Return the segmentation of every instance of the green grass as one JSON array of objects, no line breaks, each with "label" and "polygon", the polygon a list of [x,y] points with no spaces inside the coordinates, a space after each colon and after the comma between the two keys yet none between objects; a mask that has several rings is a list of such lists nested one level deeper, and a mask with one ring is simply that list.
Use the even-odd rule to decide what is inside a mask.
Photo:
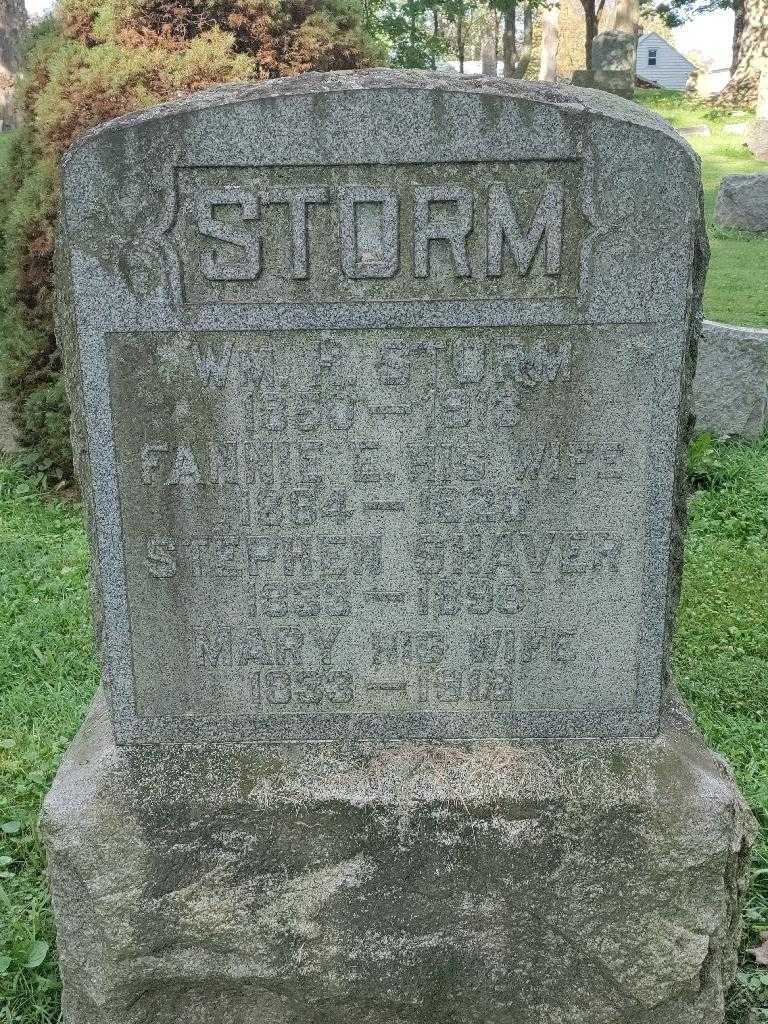
[{"label": "green grass", "polygon": [[[87,605],[87,548],[78,508],[46,499],[7,462],[0,462],[0,821],[6,830],[0,832],[0,919],[9,923],[0,938],[0,1021],[5,1024],[47,1024],[58,1019],[58,989],[51,917],[43,879],[43,861],[36,824],[40,803],[66,747],[78,725],[97,679]],[[702,437],[691,448],[690,473],[696,489],[691,500],[683,592],[674,656],[675,674],[709,742],[731,761],[742,789],[764,827],[768,827],[768,455],[768,439],[760,444],[717,443]],[[768,845],[764,837],[757,848],[745,917],[747,927],[737,986],[729,999],[730,1024],[768,1024],[768,971],[757,968],[746,950],[768,926]],[[33,967],[46,945],[51,947],[40,964]]]},{"label": "green grass", "polygon": [[677,130],[702,125],[709,126],[711,136],[689,136],[688,141],[701,157],[706,217],[712,252],[705,292],[704,305],[705,316],[713,320],[768,328],[768,236],[752,236],[737,232],[714,229],[713,218],[716,193],[722,178],[727,174],[768,172],[768,163],[755,160],[744,145],[743,137],[729,134],[724,131],[726,124],[750,120],[746,112],[734,116],[716,110],[712,105],[680,93],[664,90],[637,90],[636,99],[668,120]]},{"label": "green grass", "polygon": [[[752,883],[745,912],[744,950],[758,944],[760,932],[768,929],[768,437],[761,444],[717,443],[703,436],[692,445],[688,468],[695,490],[690,501],[683,588],[674,653],[674,674],[709,743],[731,762],[742,790],[760,822],[762,833],[755,852]],[[739,983],[731,995],[729,1020],[753,1024],[768,1022],[768,970],[759,968],[746,953],[740,966]]]},{"label": "green grass", "polygon": [[[0,462],[0,924],[0,1023],[5,1024],[47,1024],[58,1018],[58,986],[49,903],[43,880],[43,858],[36,826],[41,799],[50,785],[61,756],[75,732],[97,680],[87,601],[88,552],[79,508],[40,498],[39,487]],[[44,952],[42,963],[33,966]]]}]

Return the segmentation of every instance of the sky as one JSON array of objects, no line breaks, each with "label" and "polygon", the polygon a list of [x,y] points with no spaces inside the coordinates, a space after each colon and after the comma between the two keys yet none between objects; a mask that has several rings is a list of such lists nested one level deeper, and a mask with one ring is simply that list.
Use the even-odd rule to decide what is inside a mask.
[{"label": "sky", "polygon": [[730,68],[732,57],[732,43],[734,14],[732,10],[718,10],[707,14],[700,15],[673,31],[674,46],[685,54],[695,51],[712,61],[712,70]]},{"label": "sky", "polygon": [[25,0],[27,12],[32,16],[38,16],[51,10],[53,6],[53,0]]},{"label": "sky", "polygon": [[[731,66],[731,45],[733,25],[733,11],[718,10],[712,13],[698,16],[690,22],[674,31],[675,46],[683,52],[695,51],[712,61],[712,68],[717,69]],[[36,16],[47,12],[53,7],[53,0],[26,0],[26,6],[30,15]]]}]

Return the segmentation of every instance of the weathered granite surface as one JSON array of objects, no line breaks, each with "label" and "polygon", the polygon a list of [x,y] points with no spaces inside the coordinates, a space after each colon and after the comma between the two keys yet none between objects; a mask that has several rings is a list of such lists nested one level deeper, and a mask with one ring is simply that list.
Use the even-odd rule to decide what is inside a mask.
[{"label": "weathered granite surface", "polygon": [[668,712],[655,740],[513,745],[509,742],[182,746],[177,748],[116,746],[100,695],[44,803],[44,829],[58,926],[66,1024],[551,1024],[721,1024],[724,992],[733,977],[739,922],[739,884],[754,825],[723,762],[711,755],[678,707]]},{"label": "weathered granite surface", "polygon": [[704,321],[694,381],[694,404],[697,430],[713,433],[717,436],[736,435],[753,438],[759,437],[768,426],[768,330]]},{"label": "weathered granite surface", "polygon": [[104,125],[77,143],[64,162],[58,262],[59,339],[67,354],[73,435],[94,554],[94,607],[111,713],[99,697],[44,803],[43,829],[57,921],[67,1024],[719,1024],[735,960],[739,888],[753,824],[729,775],[669,697],[667,660],[680,582],[691,386],[707,254],[697,157],[664,121],[609,94],[505,81],[372,70],[224,88]]},{"label": "weathered granite surface", "polygon": [[728,175],[723,178],[716,197],[714,220],[716,227],[738,229],[755,233],[768,232],[768,173],[746,174]]},{"label": "weathered granite surface", "polygon": [[630,72],[634,75],[636,63],[636,56],[637,44],[636,37],[632,33],[621,31],[607,31],[599,33],[593,40],[592,53],[592,68],[600,70],[613,70]]},{"label": "weathered granite surface", "polygon": [[634,89],[635,75],[624,71],[609,69],[579,69],[573,72],[572,79],[574,86],[602,91],[629,99],[634,96]]},{"label": "weathered granite surface", "polygon": [[95,553],[95,609],[112,712],[119,742],[174,742],[182,739],[371,739],[654,734],[678,585],[689,389],[706,255],[698,158],[667,124],[639,106],[589,90],[406,72],[369,71],[227,87],[112,122],[79,140],[64,161],[59,251],[59,335],[66,350],[76,452]]},{"label": "weathered granite surface", "polygon": [[594,39],[592,46],[592,71],[579,71],[574,76],[574,84],[603,89],[631,99],[635,92],[637,37],[632,33],[621,31],[607,31],[599,33]]},{"label": "weathered granite surface", "polygon": [[764,116],[755,118],[749,126],[746,136],[746,144],[751,153],[758,159],[764,161],[768,161],[768,117]]}]

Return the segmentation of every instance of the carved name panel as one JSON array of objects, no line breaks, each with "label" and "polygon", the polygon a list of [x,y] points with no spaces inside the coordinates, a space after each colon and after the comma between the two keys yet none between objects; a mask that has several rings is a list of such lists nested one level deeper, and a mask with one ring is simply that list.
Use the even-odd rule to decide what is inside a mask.
[{"label": "carved name panel", "polygon": [[342,166],[301,168],[178,168],[176,172],[178,215],[167,238],[179,262],[179,287],[187,303],[409,298],[517,296],[529,298],[576,296],[579,283],[579,250],[584,223],[579,192],[582,164],[575,161],[478,162],[389,166]]},{"label": "carved name panel", "polygon": [[[609,112],[577,108],[531,87],[481,97],[460,82],[405,87],[395,73],[328,77],[329,93],[278,83],[241,95],[235,90],[131,119],[88,137],[66,162],[60,249],[60,333],[65,344],[95,555],[96,597],[106,678],[118,742],[198,740],[368,740],[650,734],[656,729],[676,581],[674,492],[685,411],[690,272],[695,196],[669,182],[689,157],[670,137]],[[628,161],[636,175],[631,196],[622,187]]]}]

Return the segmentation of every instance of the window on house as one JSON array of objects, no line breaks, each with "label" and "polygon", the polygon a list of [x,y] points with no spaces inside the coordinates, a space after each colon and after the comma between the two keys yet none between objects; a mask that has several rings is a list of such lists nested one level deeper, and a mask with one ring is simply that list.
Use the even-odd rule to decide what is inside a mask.
[{"label": "window on house", "polygon": [[648,54],[648,66],[657,66],[657,49],[653,49],[649,49]]}]

